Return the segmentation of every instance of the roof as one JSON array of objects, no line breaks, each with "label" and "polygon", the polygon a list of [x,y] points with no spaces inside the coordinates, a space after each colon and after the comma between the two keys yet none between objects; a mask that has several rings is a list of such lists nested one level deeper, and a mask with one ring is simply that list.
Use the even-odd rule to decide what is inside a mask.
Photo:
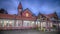
[{"label": "roof", "polygon": [[18,9],[22,9],[22,6],[21,1],[18,6]]},{"label": "roof", "polygon": [[36,15],[32,13],[32,11],[27,8],[22,12],[22,13],[27,10],[28,12],[29,10],[29,14],[30,12],[32,16],[36,16]]},{"label": "roof", "polygon": [[12,19],[23,20],[36,20],[36,17],[29,17],[29,18],[16,15],[4,14],[0,14],[0,19]]},{"label": "roof", "polygon": [[53,13],[45,15],[47,14],[43,14],[39,13],[38,16],[39,18],[40,14],[42,16],[44,16],[49,19],[53,17],[56,19],[58,19],[57,13],[55,12]]},{"label": "roof", "polygon": [[13,19],[15,18],[15,15],[4,14],[0,14],[0,18],[2,18]]}]

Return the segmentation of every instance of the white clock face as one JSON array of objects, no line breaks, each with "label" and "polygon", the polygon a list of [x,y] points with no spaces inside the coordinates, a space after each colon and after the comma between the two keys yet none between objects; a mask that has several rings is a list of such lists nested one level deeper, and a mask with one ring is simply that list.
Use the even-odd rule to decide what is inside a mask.
[{"label": "white clock face", "polygon": [[19,11],[22,11],[20,8]]}]

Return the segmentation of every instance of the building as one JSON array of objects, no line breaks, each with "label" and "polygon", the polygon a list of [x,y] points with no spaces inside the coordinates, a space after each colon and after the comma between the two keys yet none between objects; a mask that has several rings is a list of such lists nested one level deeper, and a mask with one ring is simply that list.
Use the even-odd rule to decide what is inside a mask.
[{"label": "building", "polygon": [[58,21],[57,23],[58,17],[56,13],[55,11],[55,13],[46,15],[44,14],[39,13],[37,17],[34,15],[33,14],[27,7],[25,10],[23,10],[22,5],[23,4],[19,3],[18,8],[18,14],[16,15],[3,14],[0,13],[0,30],[4,30],[13,29],[25,29],[36,28],[37,27],[41,29],[46,28],[46,29],[50,29],[54,26],[52,25],[56,25],[57,27]]},{"label": "building", "polygon": [[58,21],[58,17],[55,11],[54,13],[46,15],[44,14],[39,13],[37,17],[37,21],[38,27],[42,30],[44,28],[50,30],[53,28],[53,25],[56,26],[57,29],[59,25],[57,24],[59,24]]},{"label": "building", "polygon": [[26,29],[31,28],[35,28],[35,24],[36,18],[28,8],[24,10],[23,10],[21,2],[18,6],[18,15],[14,15],[4,14],[0,14],[0,29],[6,29],[4,30],[9,29]]}]

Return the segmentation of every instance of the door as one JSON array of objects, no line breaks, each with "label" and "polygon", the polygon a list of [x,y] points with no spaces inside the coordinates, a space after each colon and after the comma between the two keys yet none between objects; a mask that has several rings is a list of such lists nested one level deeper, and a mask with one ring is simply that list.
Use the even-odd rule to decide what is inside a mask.
[{"label": "door", "polygon": [[29,27],[30,25],[30,21],[23,21],[23,27]]}]

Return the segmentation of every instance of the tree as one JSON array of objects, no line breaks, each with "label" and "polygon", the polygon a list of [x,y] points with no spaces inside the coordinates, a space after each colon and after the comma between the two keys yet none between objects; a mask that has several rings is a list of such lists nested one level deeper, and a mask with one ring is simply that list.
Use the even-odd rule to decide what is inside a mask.
[{"label": "tree", "polygon": [[8,13],[5,9],[1,8],[0,11],[0,13],[4,14],[8,14]]}]

